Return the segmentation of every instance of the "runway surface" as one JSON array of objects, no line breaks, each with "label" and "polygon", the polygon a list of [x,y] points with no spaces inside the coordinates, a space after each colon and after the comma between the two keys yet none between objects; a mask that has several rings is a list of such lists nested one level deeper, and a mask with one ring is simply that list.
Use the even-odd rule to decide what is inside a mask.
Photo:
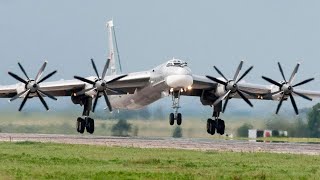
[{"label": "runway surface", "polygon": [[254,142],[235,140],[200,139],[187,138],[177,139],[171,138],[127,137],[91,136],[93,135],[69,135],[47,134],[18,134],[0,133],[0,141],[15,142],[23,141],[46,142],[73,144],[99,145],[106,146],[130,147],[145,148],[156,148],[179,149],[209,151],[219,151],[242,152],[261,152],[284,153],[299,154],[316,155],[320,155],[320,144],[298,143],[281,143],[259,142]]}]

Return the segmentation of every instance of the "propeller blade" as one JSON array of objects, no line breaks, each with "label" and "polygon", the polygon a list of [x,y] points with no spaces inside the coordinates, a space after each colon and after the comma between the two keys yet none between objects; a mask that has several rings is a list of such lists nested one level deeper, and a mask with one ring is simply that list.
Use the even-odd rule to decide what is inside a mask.
[{"label": "propeller blade", "polygon": [[228,80],[219,69],[215,66],[213,66],[214,68],[218,73],[219,74],[224,78],[227,83],[228,81]]},{"label": "propeller blade", "polygon": [[47,75],[38,82],[37,83],[39,84],[43,82],[52,76],[56,73],[58,72],[56,71],[55,71],[51,72],[51,73]]},{"label": "propeller blade", "polygon": [[287,82],[287,80],[286,79],[282,68],[280,62],[278,62],[278,66],[282,76],[285,82]]},{"label": "propeller blade", "polygon": [[310,79],[305,80],[292,86],[293,87],[301,86],[302,85],[314,80],[314,78],[310,78]]},{"label": "propeller blade", "polygon": [[276,113],[277,115],[279,111],[284,100],[285,95],[283,94],[279,103],[277,107]]},{"label": "propeller blade", "polygon": [[242,76],[238,79],[236,83],[240,82],[252,69],[253,67],[252,65]]},{"label": "propeller blade", "polygon": [[227,86],[227,82],[222,81],[214,77],[209,76],[205,76],[211,80],[220,84],[222,84],[226,86]]},{"label": "propeller blade", "polygon": [[29,81],[30,81],[30,79],[27,74],[22,65],[18,62],[18,64],[20,68]]},{"label": "propeller blade", "polygon": [[237,92],[246,103],[248,103],[252,108],[253,106],[252,104],[247,97],[245,97],[245,95],[239,90],[237,90]]},{"label": "propeller blade", "polygon": [[93,59],[91,59],[91,62],[95,72],[98,78],[100,79],[100,77],[96,66]]},{"label": "propeller blade", "polygon": [[58,99],[53,96],[39,89],[38,90],[39,92],[44,95],[51,99],[56,100]]},{"label": "propeller blade", "polygon": [[291,85],[293,81],[295,76],[298,71],[300,64],[301,63],[298,63],[295,68],[294,71],[293,71],[291,76],[289,80],[289,84]]},{"label": "propeller blade", "polygon": [[279,87],[283,86],[279,83],[267,77],[263,76],[262,77],[262,78],[270,83],[278,86]]},{"label": "propeller blade", "polygon": [[9,100],[9,102],[11,102],[19,98],[29,90],[27,90],[23,91],[23,92],[18,94]]},{"label": "propeller blade", "polygon": [[94,89],[96,88],[94,87],[88,89],[84,89],[81,91],[76,93],[76,96],[82,95],[89,91],[93,90]]},{"label": "propeller blade", "polygon": [[114,82],[127,76],[128,75],[122,75],[120,76],[115,78],[105,83],[108,84]]},{"label": "propeller blade", "polygon": [[29,89],[21,104],[19,108],[19,110],[20,112],[23,108],[30,94],[30,90]]},{"label": "propeller blade", "polygon": [[106,91],[103,91],[103,92],[107,106],[108,106],[110,112],[112,112],[112,107],[108,98]]},{"label": "propeller blade", "polygon": [[44,71],[47,64],[47,62],[46,60],[40,69],[35,79],[35,82],[38,82],[42,75]]},{"label": "propeller blade", "polygon": [[290,94],[290,98],[293,106],[296,114],[298,115],[299,114],[297,106],[293,96],[291,95],[293,94]]},{"label": "propeller blade", "polygon": [[87,83],[90,84],[95,85],[95,82],[92,81],[84,78],[83,77],[75,76],[74,77],[74,78]]},{"label": "propeller blade", "polygon": [[229,97],[230,93],[226,98],[226,100],[223,107],[223,111],[222,112],[224,113],[226,109],[229,99]]},{"label": "propeller blade", "polygon": [[109,66],[110,62],[110,58],[109,60],[108,58],[104,68],[102,75],[102,77],[100,78],[104,79],[107,73]]},{"label": "propeller blade", "polygon": [[29,83],[17,75],[11,72],[8,72],[9,76],[10,75],[17,80],[25,84],[27,84]]},{"label": "propeller blade", "polygon": [[99,97],[98,95],[95,99],[93,106],[92,112],[95,112],[95,109],[99,99]]},{"label": "propeller blade", "polygon": [[312,101],[312,99],[305,95],[301,93],[294,91],[292,92],[294,93],[301,97],[310,101]]},{"label": "propeller blade", "polygon": [[224,99],[231,93],[231,90],[230,90],[226,92],[225,95],[219,97],[213,104],[213,106],[216,106],[218,104]]},{"label": "propeller blade", "polygon": [[237,80],[238,77],[243,64],[243,61],[241,61],[237,69],[233,79],[234,81],[238,81]]},{"label": "propeller blade", "polygon": [[43,98],[37,90],[36,93],[38,96],[40,100],[48,112],[49,108],[47,104]]}]

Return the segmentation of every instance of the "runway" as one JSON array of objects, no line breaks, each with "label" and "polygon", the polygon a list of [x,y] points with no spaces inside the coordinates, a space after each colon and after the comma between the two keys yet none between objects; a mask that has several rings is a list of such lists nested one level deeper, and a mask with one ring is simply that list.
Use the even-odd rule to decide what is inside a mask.
[{"label": "runway", "polygon": [[320,155],[320,144],[298,143],[281,143],[259,142],[254,142],[235,140],[228,140],[210,139],[184,138],[178,139],[174,138],[132,137],[117,137],[103,136],[81,135],[71,135],[49,134],[18,134],[0,133],[0,141],[11,142],[27,141],[40,142],[46,142],[70,144],[100,145],[103,146],[129,147],[144,148],[154,148],[177,149],[208,151],[218,151],[241,152],[260,152],[283,153],[297,154],[316,155]]}]

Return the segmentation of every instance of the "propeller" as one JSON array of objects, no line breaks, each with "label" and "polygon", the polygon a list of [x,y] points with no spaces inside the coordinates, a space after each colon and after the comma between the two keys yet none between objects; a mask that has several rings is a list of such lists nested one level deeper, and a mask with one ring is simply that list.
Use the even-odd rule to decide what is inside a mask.
[{"label": "propeller", "polygon": [[252,107],[253,107],[252,103],[249,100],[243,93],[251,95],[250,94],[250,93],[243,90],[239,89],[237,84],[252,70],[253,66],[252,66],[249,68],[239,77],[240,73],[240,69],[241,71],[243,65],[243,61],[241,61],[238,67],[234,76],[231,80],[226,78],[222,72],[215,66],[214,65],[214,69],[219,73],[217,74],[221,75],[224,80],[217,79],[217,78],[210,76],[207,75],[206,77],[215,82],[221,84],[225,86],[225,90],[227,91],[224,95],[219,97],[213,104],[213,106],[215,106],[221,102],[222,100],[226,99],[225,103],[224,104],[222,112],[224,112],[227,106],[229,100],[232,94],[238,93],[243,100],[249,105]]},{"label": "propeller", "polygon": [[108,84],[112,83],[127,76],[128,75],[122,75],[107,81],[105,79],[109,66],[110,62],[110,59],[108,59],[105,65],[101,76],[100,77],[97,68],[93,59],[91,59],[91,61],[92,65],[97,77],[98,78],[94,81],[78,76],[74,76],[74,78],[89,84],[93,85],[93,87],[88,89],[85,89],[75,94],[77,96],[82,95],[89,91],[94,90],[97,92],[97,95],[94,102],[92,112],[94,112],[99,99],[102,96],[99,96],[99,94],[103,94],[106,103],[108,107],[110,112],[112,112],[112,107],[108,97],[107,91],[110,91],[119,94],[125,94],[125,92],[108,87]]},{"label": "propeller", "polygon": [[19,62],[18,64],[21,70],[25,76],[26,80],[11,72],[8,72],[8,74],[17,80],[25,84],[25,91],[22,92],[13,97],[9,100],[10,102],[15,100],[23,96],[24,96],[24,98],[19,108],[20,112],[23,108],[28,98],[30,98],[30,94],[34,94],[35,93],[39,98],[41,102],[46,109],[46,110],[50,110],[46,102],[43,97],[46,96],[54,100],[58,99],[48,93],[41,90],[40,83],[41,83],[48,79],[56,73],[58,71],[54,71],[42,78],[41,77],[46,67],[47,63],[47,61],[46,60],[40,69],[35,79],[30,79],[22,65]]},{"label": "propeller", "polygon": [[279,87],[279,91],[272,93],[273,95],[278,94],[282,94],[281,98],[276,110],[276,114],[278,114],[279,111],[285,98],[285,97],[289,96],[293,107],[296,114],[298,115],[299,113],[293,94],[295,94],[305,99],[312,101],[312,99],[303,94],[296,91],[294,91],[294,87],[297,87],[307,83],[314,80],[314,78],[310,78],[300,82],[301,83],[293,84],[293,81],[298,71],[300,64],[299,62],[294,69],[290,78],[288,82],[285,76],[281,65],[279,61],[278,64],[278,66],[284,81],[283,83],[280,83],[273,80],[267,77],[263,76],[262,77],[262,78],[270,83],[275,85]]}]

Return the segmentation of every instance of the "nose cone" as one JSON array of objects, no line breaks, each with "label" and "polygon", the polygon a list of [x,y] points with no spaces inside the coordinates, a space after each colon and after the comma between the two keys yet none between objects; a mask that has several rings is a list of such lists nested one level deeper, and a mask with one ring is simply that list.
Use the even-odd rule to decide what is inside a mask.
[{"label": "nose cone", "polygon": [[193,82],[193,78],[191,74],[191,72],[189,68],[177,68],[172,74],[167,76],[165,80],[167,85],[172,88],[186,88],[192,86]]}]

